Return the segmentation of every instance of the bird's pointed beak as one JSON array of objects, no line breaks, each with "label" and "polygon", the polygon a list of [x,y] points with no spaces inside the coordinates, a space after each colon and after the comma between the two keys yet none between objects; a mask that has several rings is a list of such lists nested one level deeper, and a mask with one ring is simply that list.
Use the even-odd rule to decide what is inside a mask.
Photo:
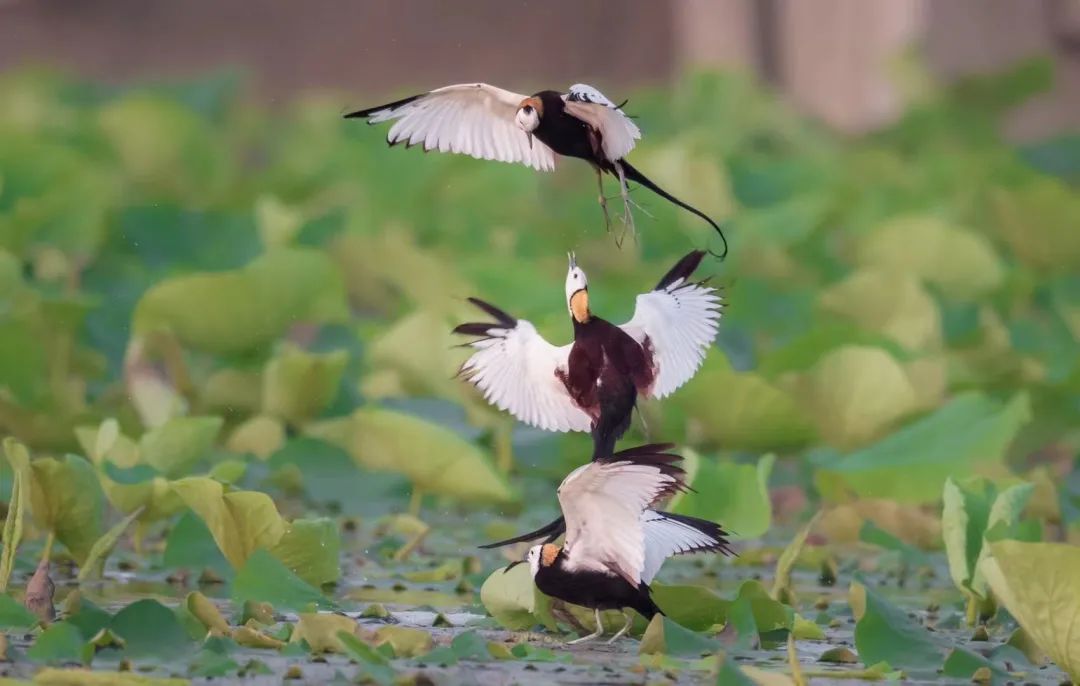
[{"label": "bird's pointed beak", "polygon": [[568,253],[569,264],[569,268],[573,270],[576,266],[576,254],[572,251]]},{"label": "bird's pointed beak", "polygon": [[530,132],[526,132],[526,134],[530,150],[533,148],[533,134]]}]

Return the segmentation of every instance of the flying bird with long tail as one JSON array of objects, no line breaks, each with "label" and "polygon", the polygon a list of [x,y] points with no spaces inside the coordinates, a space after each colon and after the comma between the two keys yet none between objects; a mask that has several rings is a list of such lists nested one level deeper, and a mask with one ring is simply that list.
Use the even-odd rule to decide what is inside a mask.
[{"label": "flying bird with long tail", "polygon": [[421,145],[424,150],[457,153],[481,159],[523,164],[539,171],[553,171],[558,156],[580,158],[595,169],[606,229],[611,229],[603,187],[603,174],[610,174],[618,179],[625,226],[634,233],[628,182],[638,183],[665,199],[705,220],[717,231],[723,243],[721,258],[727,255],[727,241],[719,225],[706,214],[667,192],[634,167],[626,158],[641,137],[641,130],[623,110],[594,87],[576,83],[565,92],[542,90],[530,96],[516,93],[483,83],[471,83],[447,86],[382,105],[347,113],[345,118],[366,118],[370,124],[394,121],[386,136],[389,144]]}]

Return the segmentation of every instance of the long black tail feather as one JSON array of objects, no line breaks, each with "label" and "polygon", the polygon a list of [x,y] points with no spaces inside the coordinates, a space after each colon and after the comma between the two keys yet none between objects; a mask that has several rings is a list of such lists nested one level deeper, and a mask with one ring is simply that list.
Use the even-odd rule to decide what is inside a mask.
[{"label": "long black tail feather", "polygon": [[723,243],[723,252],[718,255],[712,253],[721,259],[725,258],[728,252],[728,243],[721,228],[715,221],[699,210],[672,195],[657,185],[623,158],[616,163],[622,165],[626,178],[644,186],[656,194],[703,219],[713,227],[719,235]]},{"label": "long black tail feather", "polygon": [[561,516],[559,518],[541,528],[531,532],[496,542],[479,546],[481,549],[493,549],[517,543],[529,541],[534,541],[544,538],[543,543],[551,543],[566,531],[565,518]]}]

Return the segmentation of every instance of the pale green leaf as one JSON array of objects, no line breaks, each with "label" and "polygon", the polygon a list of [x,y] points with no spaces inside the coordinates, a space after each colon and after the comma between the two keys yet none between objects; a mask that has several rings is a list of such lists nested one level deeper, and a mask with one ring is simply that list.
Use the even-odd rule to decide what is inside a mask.
[{"label": "pale green leaf", "polygon": [[0,556],[0,593],[6,592],[14,564],[15,556],[22,537],[25,512],[30,495],[31,485],[30,456],[25,446],[13,437],[4,438],[3,445],[6,458],[14,473],[14,479],[3,530],[3,550]]},{"label": "pale green leaf", "polygon": [[178,276],[157,284],[143,295],[134,312],[133,328],[137,336],[160,330],[171,332],[184,344],[198,349],[221,354],[238,353],[265,345],[278,338],[294,323],[309,321],[342,321],[346,313],[341,276],[327,255],[320,251],[304,249],[279,249],[258,258],[244,268],[233,271]]},{"label": "pale green leaf", "polygon": [[834,474],[856,493],[866,497],[891,498],[904,503],[935,502],[941,495],[944,482],[949,476],[965,474],[978,465],[1001,460],[1019,429],[1031,419],[1031,410],[1027,395],[1021,392],[1004,404],[982,394],[970,392],[960,394],[944,407],[898,430],[866,448],[841,456],[828,452],[816,456],[815,461],[825,474]]},{"label": "pale green leaf", "polygon": [[736,539],[744,540],[756,538],[768,531],[771,521],[771,504],[768,493],[768,482],[776,455],[765,455],[756,464],[717,460],[700,456],[692,450],[684,449],[682,453],[688,475],[687,479],[694,491],[681,493],[668,506],[672,511],[720,523]]},{"label": "pale green leaf", "polygon": [[142,514],[143,508],[141,507],[134,510],[95,541],[79,570],[78,581],[83,583],[93,575],[100,576],[107,558],[131,523]]},{"label": "pale green leaf", "polygon": [[205,457],[213,445],[223,423],[221,417],[175,417],[170,419],[163,425],[152,429],[144,434],[139,442],[140,453],[143,460],[168,478],[176,478],[186,475],[199,460]]},{"label": "pale green leaf", "polygon": [[272,549],[284,536],[287,526],[270,497],[264,493],[249,491],[234,491],[226,493],[222,484],[208,477],[193,477],[173,482],[172,487],[186,505],[204,521],[225,557],[235,569],[240,569],[255,549]]},{"label": "pale green leaf", "polygon": [[799,377],[796,387],[796,395],[807,414],[813,417],[823,438],[832,446],[843,449],[860,446],[884,434],[902,418],[917,408],[918,400],[915,390],[899,362],[882,348],[858,346],[841,346],[824,355],[815,366]]},{"label": "pale green leaf", "polygon": [[274,358],[267,365],[263,374],[262,407],[267,414],[281,418],[293,424],[299,424],[320,414],[334,399],[348,360],[348,352],[341,350],[324,354],[314,354],[290,347]]},{"label": "pale green leaf", "polygon": [[1002,541],[990,544],[991,555],[982,566],[986,581],[996,597],[1045,653],[1075,681],[1080,680],[1080,547],[1055,543],[1028,543],[1016,541]]},{"label": "pale green leaf", "polygon": [[911,215],[892,218],[865,236],[858,246],[857,252],[859,263],[878,267],[898,273],[908,273],[934,284],[948,295],[960,298],[975,298],[991,292],[1000,286],[1004,279],[1004,267],[987,238],[968,229],[950,224],[937,217]]},{"label": "pale green leaf", "polygon": [[401,473],[419,490],[426,493],[448,495],[469,501],[508,502],[515,500],[515,495],[504,477],[497,473],[489,457],[479,448],[449,429],[409,414],[377,408],[361,408],[347,418],[322,421],[307,428],[309,434],[336,444],[346,449],[356,462],[368,469]]},{"label": "pale green leaf", "polygon": [[32,474],[31,500],[35,520],[46,529],[55,533],[57,539],[66,546],[78,563],[84,564],[93,546],[103,532],[103,512],[105,498],[94,467],[86,459],[68,454],[62,461],[46,457],[31,462]]}]

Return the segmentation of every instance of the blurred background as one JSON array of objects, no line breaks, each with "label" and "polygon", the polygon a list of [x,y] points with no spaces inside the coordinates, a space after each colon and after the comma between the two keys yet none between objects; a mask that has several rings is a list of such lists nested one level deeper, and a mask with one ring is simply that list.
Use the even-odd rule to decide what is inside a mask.
[{"label": "blurred background", "polygon": [[[661,185],[725,223],[731,258],[702,266],[729,300],[718,343],[697,378],[664,403],[646,403],[625,446],[649,436],[686,445],[702,497],[680,507],[722,521],[750,540],[819,501],[834,504],[836,540],[855,539],[865,516],[907,541],[939,547],[937,505],[946,476],[976,474],[1035,480],[1061,503],[1049,516],[1067,537],[1074,515],[1072,466],[1080,440],[1080,195],[1080,4],[1074,0],[552,1],[223,3],[199,0],[0,1],[0,433],[15,435],[37,454],[77,453],[92,458],[112,508],[165,522],[184,507],[154,491],[121,488],[200,473],[274,495],[286,515],[438,509],[485,522],[470,538],[507,533],[552,516],[552,484],[588,454],[587,436],[553,436],[515,425],[452,376],[464,355],[448,331],[475,316],[463,299],[476,294],[533,321],[552,342],[570,340],[562,287],[569,249],[589,273],[596,312],[618,322],[679,256],[714,239],[705,223],[640,192],[639,238],[618,248],[603,230],[588,167],[568,162],[552,173],[385,146],[386,129],[340,118],[344,112],[451,83],[480,79],[524,93],[586,81],[627,106],[645,133],[630,159]],[[149,436],[172,425],[184,449],[161,458]],[[460,505],[497,502],[480,516]]]},{"label": "blurred background", "polygon": [[664,3],[630,0],[614,7],[602,1],[503,2],[480,0],[464,8],[428,0],[345,4],[322,0],[301,5],[283,0],[264,1],[254,17],[250,7],[225,7],[208,0],[179,4],[160,1],[94,0],[74,4],[55,0],[6,0],[0,4],[0,68],[47,64],[81,76],[111,83],[186,78],[227,67],[244,71],[247,94],[282,103],[312,88],[342,89],[375,100],[393,93],[419,91],[450,83],[483,79],[524,93],[584,80],[610,90],[669,83],[694,67],[749,71],[784,95],[797,108],[845,132],[862,132],[893,122],[904,110],[909,94],[896,84],[898,55],[914,49],[931,75],[945,81],[1001,69],[1034,55],[1051,59],[1056,69],[1055,87],[1011,115],[1007,130],[1025,140],[1075,128],[1080,110],[1080,10],[1074,0],[904,0],[898,1],[816,0],[808,4],[791,0],[676,0]]}]

